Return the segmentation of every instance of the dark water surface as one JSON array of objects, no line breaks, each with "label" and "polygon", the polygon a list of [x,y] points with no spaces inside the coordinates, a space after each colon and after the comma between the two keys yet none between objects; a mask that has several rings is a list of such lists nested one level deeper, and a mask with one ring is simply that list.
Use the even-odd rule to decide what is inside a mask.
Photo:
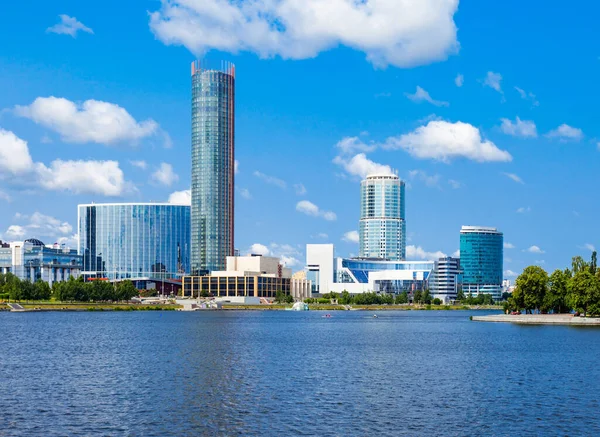
[{"label": "dark water surface", "polygon": [[469,321],[470,312],[446,311],[418,312],[380,312],[377,320],[368,312],[334,312],[332,319],[322,318],[324,312],[223,312],[0,313],[0,436],[101,435],[164,436],[177,435],[317,435],[322,436],[435,435],[600,435],[600,329],[480,323]]}]

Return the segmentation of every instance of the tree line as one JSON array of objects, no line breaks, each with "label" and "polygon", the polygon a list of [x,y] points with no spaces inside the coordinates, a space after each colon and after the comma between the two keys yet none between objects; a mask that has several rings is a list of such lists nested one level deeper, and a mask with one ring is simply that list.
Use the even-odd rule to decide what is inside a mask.
[{"label": "tree line", "polygon": [[542,313],[567,313],[574,311],[589,315],[600,315],[600,271],[597,267],[597,253],[594,251],[589,262],[578,256],[572,258],[571,269],[567,268],[563,270],[557,269],[550,275],[542,268],[538,266],[530,266],[524,269],[523,273],[517,277],[514,291],[505,304],[505,310],[532,313],[536,311]]},{"label": "tree line", "polygon": [[[320,298],[308,298],[303,301],[306,303],[330,304],[333,300],[342,305],[379,305],[408,304],[410,301],[410,297],[406,291],[396,295],[390,294],[379,294],[375,292],[370,292],[355,294],[351,294],[345,290],[340,293],[332,292],[325,294]],[[433,299],[428,289],[422,291],[418,290],[413,293],[413,302],[419,304],[432,304],[439,305],[443,302],[437,298]]]},{"label": "tree line", "polygon": [[54,282],[52,289],[46,281],[39,280],[34,283],[25,280],[21,280],[13,274],[0,274],[0,298],[18,301],[44,301],[53,298],[58,301],[94,302],[107,301],[127,301],[140,293],[131,281],[127,280],[112,284],[106,281],[98,281],[84,282],[83,278],[76,279],[72,277],[66,282]]}]

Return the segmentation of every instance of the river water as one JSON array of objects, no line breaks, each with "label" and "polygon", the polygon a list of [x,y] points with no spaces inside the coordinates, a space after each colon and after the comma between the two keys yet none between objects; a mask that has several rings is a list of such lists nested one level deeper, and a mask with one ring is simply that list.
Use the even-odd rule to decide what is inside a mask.
[{"label": "river water", "polygon": [[243,311],[193,312],[162,312],[0,313],[0,436],[129,435],[133,436],[262,435],[376,436],[421,435],[600,435],[600,329],[550,326],[525,326],[472,322],[468,317],[475,313],[459,311],[379,312],[377,318],[364,311],[336,312],[326,319],[323,312]]}]

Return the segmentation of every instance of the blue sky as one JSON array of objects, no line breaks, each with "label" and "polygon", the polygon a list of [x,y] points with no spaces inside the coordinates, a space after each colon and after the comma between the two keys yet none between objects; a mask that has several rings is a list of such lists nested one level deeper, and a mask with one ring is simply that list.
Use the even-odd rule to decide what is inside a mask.
[{"label": "blue sky", "polygon": [[295,269],[302,268],[305,243],[333,242],[339,255],[357,254],[358,246],[347,233],[358,230],[360,176],[375,168],[393,168],[407,183],[408,254],[417,259],[440,251],[450,255],[458,249],[460,225],[495,226],[505,233],[505,270],[508,276],[535,262],[550,270],[568,265],[573,255],[589,256],[591,247],[598,244],[596,193],[600,135],[595,104],[600,97],[597,81],[600,71],[600,45],[595,22],[600,6],[591,2],[507,1],[501,3],[433,0],[363,2],[300,0],[257,1],[234,5],[222,0],[106,2],[69,1],[12,3],[3,5],[3,24],[0,28],[0,239],[37,237],[48,243],[74,240],[78,202],[167,201],[172,193],[190,189],[190,63],[197,58],[234,61],[236,68],[236,157],[240,164],[236,179],[236,246],[245,253],[254,245],[284,258]]}]

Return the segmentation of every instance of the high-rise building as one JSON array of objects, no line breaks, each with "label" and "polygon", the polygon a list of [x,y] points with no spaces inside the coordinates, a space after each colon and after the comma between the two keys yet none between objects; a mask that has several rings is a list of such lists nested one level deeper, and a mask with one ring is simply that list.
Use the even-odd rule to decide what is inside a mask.
[{"label": "high-rise building", "polygon": [[503,273],[503,234],[495,228],[472,226],[462,226],[460,233],[460,264],[463,271],[463,292],[474,296],[480,293],[490,294],[496,300],[501,298]]},{"label": "high-rise building", "polygon": [[235,91],[235,66],[229,63],[222,63],[220,68],[213,68],[201,61],[194,61],[191,66],[192,84],[192,126],[191,231],[191,271],[196,275],[210,271],[225,270],[226,256],[232,256],[234,252],[234,177],[235,169],[234,146],[235,119],[234,115]]},{"label": "high-rise building", "polygon": [[439,298],[443,303],[448,303],[456,299],[457,294],[462,285],[461,283],[462,273],[460,267],[460,261],[458,258],[448,257],[443,257],[434,262],[434,267],[429,277],[429,289],[433,298]]},{"label": "high-rise building", "polygon": [[111,279],[172,279],[179,278],[190,271],[190,207],[186,205],[147,203],[124,203],[122,204],[90,204],[78,206],[79,255],[83,256],[83,274],[87,277],[99,277]]},{"label": "high-rise building", "polygon": [[361,207],[359,239],[359,253],[361,258],[377,258],[391,260],[404,260],[406,244],[405,201],[405,184],[396,175],[376,174],[367,176],[361,183]]}]

